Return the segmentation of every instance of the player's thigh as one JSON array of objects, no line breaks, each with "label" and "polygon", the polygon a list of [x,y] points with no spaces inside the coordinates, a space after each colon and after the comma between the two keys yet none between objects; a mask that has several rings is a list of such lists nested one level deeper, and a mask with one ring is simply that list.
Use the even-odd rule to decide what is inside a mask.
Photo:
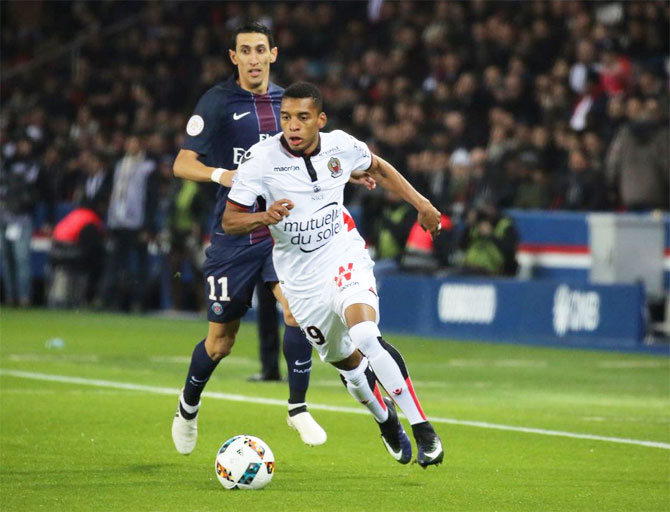
[{"label": "player's thigh", "polygon": [[289,306],[296,320],[304,332],[309,342],[317,351],[322,361],[327,362],[343,361],[356,349],[348,336],[348,330],[337,313],[333,310],[331,298],[325,295],[300,297],[285,293]]},{"label": "player's thigh", "polygon": [[224,323],[240,319],[250,308],[255,285],[262,272],[267,254],[271,249],[271,244],[263,243],[238,247],[219,247],[211,246],[207,249],[205,262],[203,266],[203,274],[205,285],[205,295],[208,320],[214,323]]},{"label": "player's thigh", "polygon": [[352,306],[358,304],[369,306],[362,309],[359,321],[368,320],[379,322],[379,302],[376,281],[373,271],[373,263],[366,254],[361,257],[345,260],[330,271],[334,275],[331,279],[333,307],[345,325],[352,315],[345,312]]}]

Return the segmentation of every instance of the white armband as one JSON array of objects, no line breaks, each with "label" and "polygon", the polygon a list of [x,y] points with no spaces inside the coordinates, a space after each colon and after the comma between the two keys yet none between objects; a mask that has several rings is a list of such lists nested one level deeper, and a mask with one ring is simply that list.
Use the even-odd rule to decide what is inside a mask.
[{"label": "white armband", "polygon": [[220,179],[223,174],[226,170],[222,168],[217,168],[212,171],[212,172],[210,177],[211,181],[215,183],[220,184]]}]

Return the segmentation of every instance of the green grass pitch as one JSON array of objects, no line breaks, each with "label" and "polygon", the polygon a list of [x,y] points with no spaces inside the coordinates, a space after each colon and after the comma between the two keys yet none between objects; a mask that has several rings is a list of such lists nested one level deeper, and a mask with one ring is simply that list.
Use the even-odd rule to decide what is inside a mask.
[{"label": "green grass pitch", "polygon": [[[425,412],[432,418],[446,448],[444,464],[424,470],[415,464],[400,466],[386,454],[373,419],[345,391],[334,368],[315,360],[308,399],[315,417],[328,432],[328,442],[321,447],[307,448],[285,424],[286,383],[248,383],[245,378],[258,370],[255,325],[243,324],[234,353],[218,367],[208,386],[200,417],[200,437],[195,452],[187,457],[178,455],[171,444],[170,425],[192,348],[206,330],[206,321],[72,312],[3,310],[0,314],[0,510],[5,511],[346,511],[670,511],[670,362],[668,357],[427,339],[387,334],[387,338],[403,352]],[[214,474],[214,457],[223,440],[241,432],[262,437],[276,456],[276,473],[270,485],[262,491],[225,491]],[[227,395],[268,399],[263,403],[230,400]],[[62,338],[64,346],[45,343],[51,338]],[[320,409],[316,405],[342,407],[342,411]],[[569,437],[588,433],[599,438]]]}]

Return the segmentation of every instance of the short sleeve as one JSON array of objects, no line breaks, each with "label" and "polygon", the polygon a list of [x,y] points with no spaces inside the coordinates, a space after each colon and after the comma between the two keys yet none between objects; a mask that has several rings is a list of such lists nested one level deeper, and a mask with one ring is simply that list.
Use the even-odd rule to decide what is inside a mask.
[{"label": "short sleeve", "polygon": [[211,150],[216,140],[217,127],[220,126],[220,117],[224,109],[224,97],[213,89],[209,89],[200,99],[197,104],[193,113],[189,119],[186,126],[186,134],[181,148],[194,151],[201,155],[207,155]]},{"label": "short sleeve", "polygon": [[372,166],[372,155],[367,145],[363,142],[350,135],[347,134],[350,143],[353,149],[353,157],[354,159],[352,167],[352,171],[367,171]]},{"label": "short sleeve", "polygon": [[245,153],[242,159],[233,180],[233,184],[228,196],[228,200],[234,204],[241,207],[251,207],[255,203],[258,196],[263,196],[261,159],[250,150]]}]

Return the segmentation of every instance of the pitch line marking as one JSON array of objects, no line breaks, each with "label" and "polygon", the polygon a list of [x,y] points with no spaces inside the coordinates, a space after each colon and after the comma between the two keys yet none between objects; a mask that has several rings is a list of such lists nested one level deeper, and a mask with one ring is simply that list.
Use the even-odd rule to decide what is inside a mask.
[{"label": "pitch line marking", "polygon": [[[477,421],[459,420],[450,418],[428,417],[431,422],[499,430],[598,441],[635,445],[670,450],[670,443],[595,435],[517,426],[513,426]],[[0,369],[0,375],[35,380],[57,382],[71,384],[136,391],[173,396],[178,396],[179,390],[175,388],[170,388],[112,381],[22,371],[6,369]],[[286,406],[286,400],[272,399],[205,391],[202,396],[222,400],[270,405]],[[370,413],[365,409],[310,403],[310,409],[355,414],[367,415]]]}]

